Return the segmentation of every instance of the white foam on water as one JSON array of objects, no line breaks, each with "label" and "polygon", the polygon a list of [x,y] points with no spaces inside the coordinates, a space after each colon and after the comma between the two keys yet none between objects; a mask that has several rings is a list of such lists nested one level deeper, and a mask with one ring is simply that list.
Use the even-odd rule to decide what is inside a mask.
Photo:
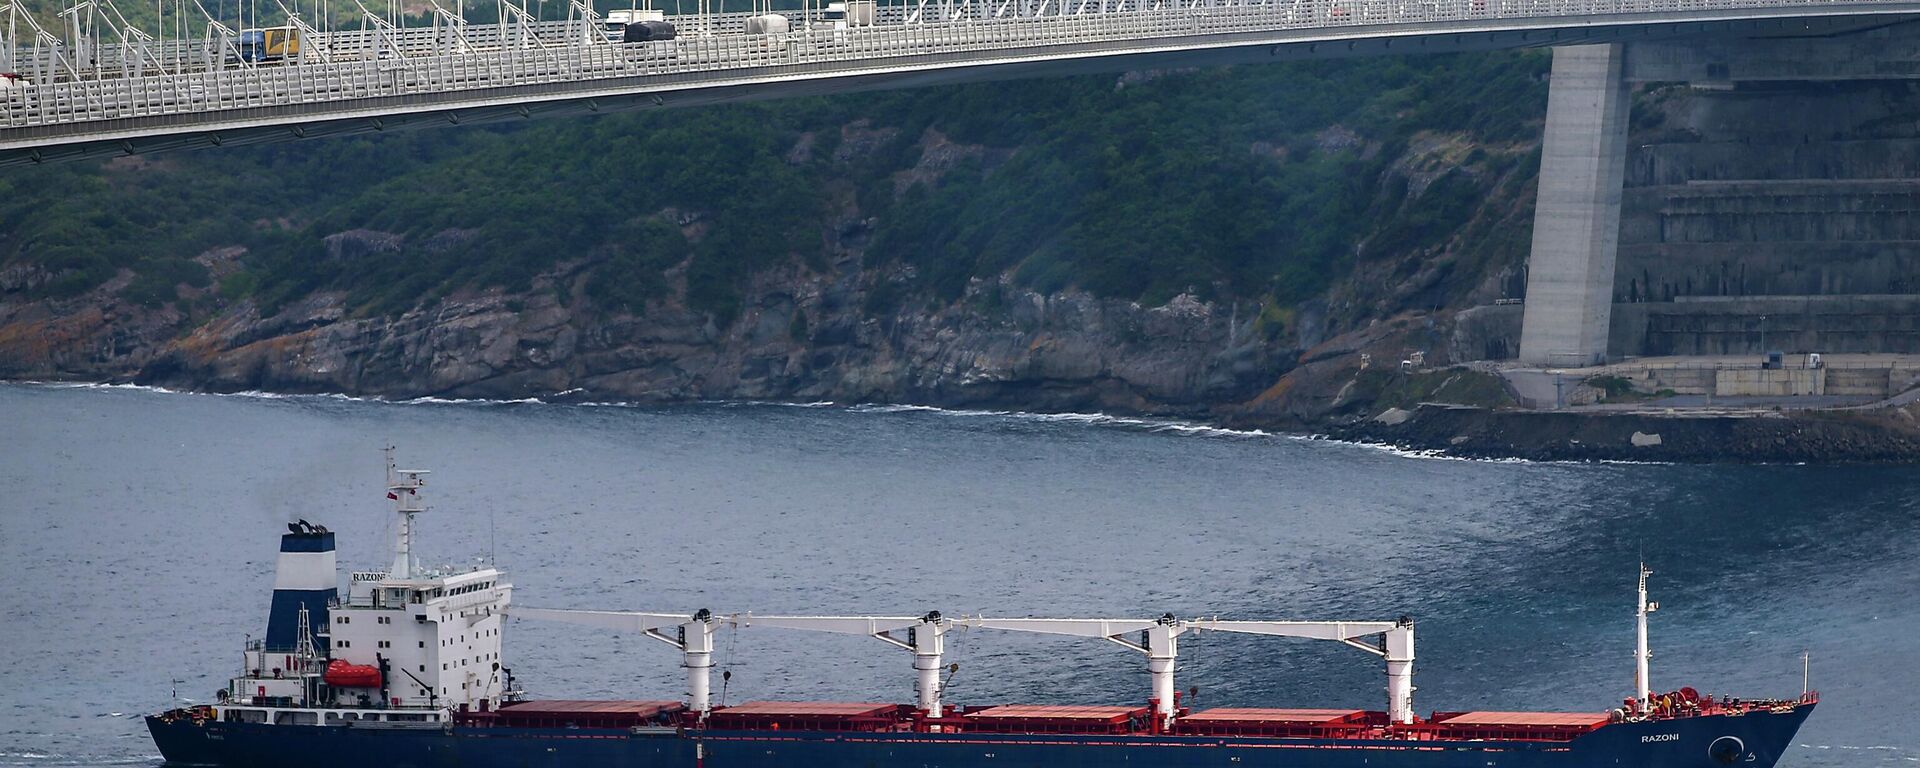
[{"label": "white foam on water", "polygon": [[[1337,439],[1323,434],[1272,433],[1258,429],[1235,429],[1175,419],[1121,416],[1095,412],[1042,413],[1004,410],[957,409],[915,404],[860,404],[844,406],[833,401],[794,402],[747,400],[711,400],[698,403],[728,407],[843,408],[849,413],[872,414],[923,413],[955,417],[989,417],[1040,423],[1056,423],[1141,429],[1148,432],[1217,439],[1246,439],[1277,438],[1364,448],[1405,459],[1503,464],[1581,465],[1629,465],[1668,466],[1673,462],[1608,459],[1588,461],[1539,461],[1515,457],[1487,458],[1458,455],[1443,449],[1412,449],[1379,442]],[[215,395],[270,400],[325,399],[402,405],[549,405],[557,407],[619,407],[640,408],[655,404],[626,401],[599,401],[575,403],[551,403],[536,397],[509,399],[421,397],[402,400],[350,396],[338,393],[316,394],[288,394],[253,390]],[[116,389],[178,394],[200,394],[138,384],[27,381],[21,383],[52,388]],[[559,393],[556,397],[585,392],[585,388],[575,388]]]},{"label": "white foam on water", "polygon": [[81,389],[142,391],[172,394],[186,394],[185,392],[153,386],[127,383],[39,381],[27,380],[18,383],[55,389]]},{"label": "white foam on water", "polygon": [[533,397],[507,400],[478,398],[443,398],[432,396],[425,396],[406,400],[390,401],[403,405],[502,405],[525,404],[546,404],[543,400]]}]

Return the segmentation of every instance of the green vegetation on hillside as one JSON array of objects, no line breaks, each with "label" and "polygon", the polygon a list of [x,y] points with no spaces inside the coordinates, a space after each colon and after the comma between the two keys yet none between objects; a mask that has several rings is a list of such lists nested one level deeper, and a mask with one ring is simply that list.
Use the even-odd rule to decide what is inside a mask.
[{"label": "green vegetation on hillside", "polygon": [[[192,257],[216,246],[245,245],[244,272],[221,281],[220,296],[256,298],[268,309],[316,290],[342,290],[362,313],[393,313],[458,289],[497,286],[518,290],[563,259],[590,259],[589,295],[604,309],[639,311],[684,277],[688,305],[726,320],[736,312],[745,277],[780,264],[826,270],[835,227],[872,222],[865,263],[912,265],[913,282],[869,302],[953,299],[973,279],[1011,272],[1020,283],[1047,289],[1077,286],[1101,295],[1158,302],[1189,289],[1211,298],[1295,301],[1323,292],[1358,257],[1433,246],[1456,234],[1491,192],[1488,174],[1443,173],[1414,201],[1388,175],[1417,133],[1444,132],[1496,155],[1467,163],[1497,172],[1516,167],[1544,109],[1544,57],[1536,53],[1369,59],[1162,73],[1150,78],[1080,77],[477,127],[155,156],[151,159],[24,170],[0,177],[0,262],[41,264],[55,276],[27,297],[73,296],[131,269],[135,300],[163,304],[174,284],[205,286],[210,278]],[[398,250],[330,245],[327,237],[354,229],[400,234]],[[929,140],[938,135],[968,151],[950,168],[921,167]],[[1499,247],[1500,232],[1480,232],[1477,247]]]}]

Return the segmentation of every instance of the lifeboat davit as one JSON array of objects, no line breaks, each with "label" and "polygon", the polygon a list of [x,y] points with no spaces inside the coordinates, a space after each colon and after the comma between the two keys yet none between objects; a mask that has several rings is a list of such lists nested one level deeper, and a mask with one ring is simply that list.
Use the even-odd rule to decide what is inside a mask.
[{"label": "lifeboat davit", "polygon": [[356,665],[336,658],[328,664],[323,676],[324,682],[331,686],[353,688],[378,688],[381,684],[381,673],[377,667],[369,665]]}]

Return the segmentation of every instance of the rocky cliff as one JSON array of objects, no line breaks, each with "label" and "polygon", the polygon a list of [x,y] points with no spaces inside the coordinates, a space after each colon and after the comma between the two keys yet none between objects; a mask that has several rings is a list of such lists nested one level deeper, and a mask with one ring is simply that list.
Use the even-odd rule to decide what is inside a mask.
[{"label": "rocky cliff", "polygon": [[[733,137],[738,146],[628,174],[618,165],[567,166],[595,153],[562,147],[581,129],[568,125],[478,138],[499,162],[458,156],[424,162],[365,193],[318,186],[311,201],[261,206],[229,234],[164,239],[108,265],[25,225],[0,275],[0,377],[128,380],[187,389],[354,393],[367,395],[663,401],[710,399],[885,401],[1216,417],[1255,410],[1269,421],[1315,420],[1329,415],[1320,388],[1283,383],[1305,357],[1349,372],[1362,349],[1395,361],[1444,337],[1444,308],[1503,296],[1522,254],[1535,144],[1510,138],[1538,119],[1538,104],[1490,132],[1446,108],[1421,119],[1398,96],[1357,92],[1344,83],[1444,78],[1378,63],[1387,73],[1326,67],[1277,78],[1273,70],[1137,73],[1109,80],[1090,105],[1031,107],[1069,122],[1036,134],[911,116],[920,101],[839,108],[840,124],[768,112],[788,124],[759,132],[722,120],[669,142],[633,145],[661,151],[700,135]],[[123,161],[81,170],[72,199],[155,198],[204,178],[197,156],[156,163]],[[1225,102],[1240,124],[1190,125],[1217,134],[1196,147],[1153,140],[1161,129],[1128,115],[1178,105],[1188,124]],[[1474,80],[1537,95],[1541,57],[1452,61]],[[288,180],[350,173],[287,150],[262,161]],[[235,170],[212,182],[263,195],[246,164],[218,157]],[[1280,105],[1245,104],[1271,83],[1301,92]],[[516,184],[495,194],[470,185],[498,180],[503,166]],[[1080,94],[1083,84],[1016,86]],[[461,217],[476,206],[501,216]]]},{"label": "rocky cliff", "polygon": [[[475,155],[407,144],[328,145],[328,160],[291,150],[156,162],[120,161],[29,181],[0,180],[5,257],[0,263],[0,378],[131,381],[189,390],[347,393],[371,396],[662,402],[714,399],[874,402],[1169,415],[1264,428],[1299,429],[1477,455],[1712,460],[1719,444],[1744,457],[1886,461],[1915,455],[1908,409],[1830,419],[1665,422],[1667,448],[1649,449],[1646,424],[1560,417],[1532,420],[1495,410],[1514,401],[1497,378],[1453,364],[1511,355],[1520,307],[1493,302],[1522,295],[1540,104],[1476,104],[1408,74],[1426,113],[1409,111],[1406,93],[1362,97],[1351,114],[1297,100],[1244,125],[1204,125],[1204,107],[1253,87],[1232,72],[1128,74],[1088,105],[1031,107],[1088,123],[1028,134],[994,122],[930,123],[915,102],[834,108],[823,126],[818,108],[704,117],[695,127],[595,122],[585,141],[576,127],[469,135]],[[1542,59],[1451,65],[1537,97]],[[1185,130],[1215,133],[1201,149],[1155,141],[1151,115],[1167,100],[1182,104]],[[596,150],[637,126],[653,130],[635,152],[652,170],[634,174]],[[689,160],[661,153],[711,135],[735,141]],[[369,169],[337,167],[344,162],[396,169],[393,179],[356,189]],[[1327,67],[1318,85],[1383,78]],[[52,192],[38,208],[17,203],[27,182]]]}]

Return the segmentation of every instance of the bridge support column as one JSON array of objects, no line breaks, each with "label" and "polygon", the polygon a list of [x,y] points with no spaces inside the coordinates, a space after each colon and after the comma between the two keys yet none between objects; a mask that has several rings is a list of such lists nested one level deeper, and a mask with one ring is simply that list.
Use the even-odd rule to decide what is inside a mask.
[{"label": "bridge support column", "polygon": [[1623,71],[1625,53],[1623,44],[1596,44],[1554,48],[1549,97],[1523,318],[1520,357],[1523,362],[1545,365],[1582,366],[1603,362],[1606,356],[1616,257],[1618,248],[1630,99]]}]

